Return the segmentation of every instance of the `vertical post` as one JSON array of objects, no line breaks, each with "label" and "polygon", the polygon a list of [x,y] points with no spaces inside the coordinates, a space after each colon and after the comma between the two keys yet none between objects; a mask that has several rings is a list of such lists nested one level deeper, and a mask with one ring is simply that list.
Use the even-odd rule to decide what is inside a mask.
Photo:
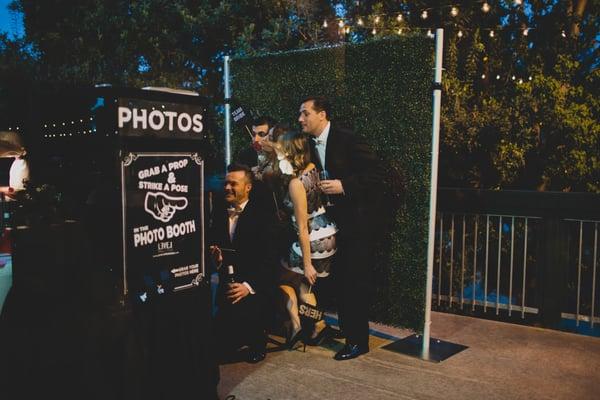
[{"label": "vertical post", "polygon": [[439,28],[436,31],[435,62],[435,75],[433,91],[433,116],[432,139],[431,162],[430,197],[429,214],[428,239],[427,266],[426,292],[425,307],[425,316],[423,332],[422,351],[422,357],[429,357],[430,332],[431,320],[432,287],[433,279],[434,247],[435,237],[435,226],[437,202],[437,188],[438,166],[440,116],[441,98],[442,61],[443,51],[443,29]]},{"label": "vertical post", "polygon": [[225,169],[231,162],[231,145],[230,141],[231,135],[231,123],[230,100],[231,96],[230,89],[230,79],[229,66],[230,56],[224,56],[224,86],[225,108]]}]

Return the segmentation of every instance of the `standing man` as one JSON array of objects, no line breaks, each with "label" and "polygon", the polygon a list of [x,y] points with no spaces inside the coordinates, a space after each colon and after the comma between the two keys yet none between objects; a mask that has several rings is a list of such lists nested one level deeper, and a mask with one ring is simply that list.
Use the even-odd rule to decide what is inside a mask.
[{"label": "standing man", "polygon": [[333,205],[327,209],[340,229],[338,236],[338,252],[334,263],[332,276],[336,286],[340,326],[346,338],[346,345],[333,357],[337,360],[348,360],[369,352],[369,300],[372,289],[372,256],[374,229],[374,218],[381,190],[379,186],[381,180],[378,159],[363,139],[331,122],[331,105],[325,97],[307,97],[301,104],[298,119],[304,132],[312,136],[314,143],[313,160],[320,170],[327,172],[328,178],[321,181],[321,189],[328,195]]},{"label": "standing man", "polygon": [[[271,223],[273,216],[260,207],[249,197],[252,189],[252,175],[248,166],[235,164],[229,166],[225,181],[224,191],[227,208],[216,212],[210,237],[210,250],[220,271],[220,280],[217,296],[216,334],[220,352],[232,353],[243,346],[248,346],[247,361],[255,364],[265,359],[267,337],[265,332],[263,312],[266,294],[269,289],[269,280],[275,273],[269,269],[276,263],[271,259],[270,242]],[[234,277],[228,276],[228,266],[233,266]],[[231,277],[235,282],[230,282]]]}]

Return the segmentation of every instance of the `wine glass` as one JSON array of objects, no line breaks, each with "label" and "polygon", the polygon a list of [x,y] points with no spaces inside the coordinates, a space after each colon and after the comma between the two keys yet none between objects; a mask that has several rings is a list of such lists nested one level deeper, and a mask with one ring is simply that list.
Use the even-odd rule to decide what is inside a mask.
[{"label": "wine glass", "polygon": [[[326,180],[330,179],[330,176],[327,170],[321,170],[319,173],[320,180]],[[334,205],[331,201],[329,195],[323,193],[326,205],[325,203],[326,208]]]}]

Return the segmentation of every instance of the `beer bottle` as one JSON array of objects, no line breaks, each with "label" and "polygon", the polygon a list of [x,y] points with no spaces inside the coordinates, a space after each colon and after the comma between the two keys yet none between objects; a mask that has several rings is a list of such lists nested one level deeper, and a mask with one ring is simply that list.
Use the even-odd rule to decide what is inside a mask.
[{"label": "beer bottle", "polygon": [[230,284],[236,283],[233,265],[229,265],[227,268],[227,276],[226,281],[229,285]]}]

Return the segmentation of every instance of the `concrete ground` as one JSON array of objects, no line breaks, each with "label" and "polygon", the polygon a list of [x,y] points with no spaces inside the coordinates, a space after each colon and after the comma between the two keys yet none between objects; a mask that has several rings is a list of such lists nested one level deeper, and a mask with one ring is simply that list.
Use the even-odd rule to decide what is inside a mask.
[{"label": "concrete ground", "polygon": [[[345,399],[447,399],[600,399],[600,339],[550,330],[433,312],[432,337],[467,346],[467,349],[439,363],[429,362],[386,350],[382,346],[412,334],[413,332],[372,324],[371,352],[354,360],[339,362],[332,359],[333,353],[343,345],[335,340],[321,347],[307,347],[304,354],[301,347],[294,350],[278,350],[277,346],[270,344],[267,360],[255,365],[242,362],[221,365],[220,400]],[[282,341],[277,336],[272,339]]]}]

